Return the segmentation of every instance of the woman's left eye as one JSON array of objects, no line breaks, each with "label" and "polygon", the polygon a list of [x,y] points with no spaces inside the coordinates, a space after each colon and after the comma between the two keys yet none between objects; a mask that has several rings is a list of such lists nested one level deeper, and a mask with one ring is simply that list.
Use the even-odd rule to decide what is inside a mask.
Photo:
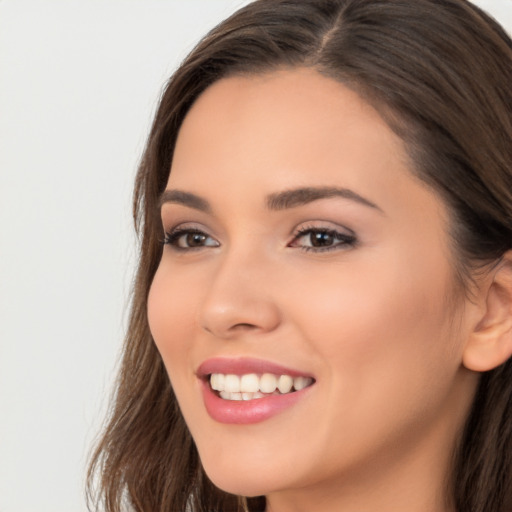
[{"label": "woman's left eye", "polygon": [[318,252],[344,248],[353,247],[356,243],[356,237],[352,234],[341,233],[341,232],[335,230],[318,228],[307,228],[309,229],[300,230],[295,236],[293,240],[289,245],[291,247],[299,247],[307,251],[313,251]]},{"label": "woman's left eye", "polygon": [[203,248],[204,247],[218,247],[219,243],[210,236],[202,231],[195,229],[176,229],[165,235],[164,244],[172,246],[175,249],[184,251]]}]

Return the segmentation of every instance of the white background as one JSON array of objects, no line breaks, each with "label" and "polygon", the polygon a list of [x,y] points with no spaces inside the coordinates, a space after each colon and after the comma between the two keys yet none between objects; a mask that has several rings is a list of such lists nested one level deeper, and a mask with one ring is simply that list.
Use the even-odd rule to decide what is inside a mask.
[{"label": "white background", "polygon": [[[84,512],[83,481],[88,450],[103,416],[123,335],[136,246],[130,218],[132,181],[162,84],[203,33],[248,0],[0,0],[0,512]],[[512,33],[512,0],[483,0],[476,2],[495,15]]]}]

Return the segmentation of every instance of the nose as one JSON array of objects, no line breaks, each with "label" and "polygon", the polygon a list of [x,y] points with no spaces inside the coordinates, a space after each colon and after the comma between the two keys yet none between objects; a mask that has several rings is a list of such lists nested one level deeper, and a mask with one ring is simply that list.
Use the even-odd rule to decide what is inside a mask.
[{"label": "nose", "polygon": [[203,329],[218,338],[223,339],[230,339],[249,334],[257,334],[270,332],[276,329],[281,321],[281,314],[273,292],[272,275],[265,266],[261,258],[231,258],[225,260],[216,268],[212,271],[212,277],[208,282],[209,288],[200,309],[200,322]]}]

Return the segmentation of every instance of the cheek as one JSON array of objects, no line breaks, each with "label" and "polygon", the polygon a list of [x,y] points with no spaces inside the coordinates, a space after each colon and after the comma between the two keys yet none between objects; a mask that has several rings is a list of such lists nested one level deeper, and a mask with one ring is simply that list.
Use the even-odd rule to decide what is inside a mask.
[{"label": "cheek", "polygon": [[182,362],[187,359],[191,344],[185,343],[189,337],[186,333],[190,333],[194,323],[192,313],[195,309],[197,301],[197,287],[185,286],[176,276],[162,265],[158,269],[153,280],[148,297],[148,319],[150,330],[156,345],[171,376],[175,373],[172,369],[183,367]]},{"label": "cheek", "polygon": [[194,285],[184,278],[183,273],[172,271],[164,262],[156,272],[148,297],[148,320],[151,333],[164,364],[177,400],[187,424],[202,425],[204,418],[193,404],[197,402],[198,385],[193,364],[193,353],[194,349],[193,334],[195,327],[195,314],[200,298],[198,294],[202,287]]},{"label": "cheek", "polygon": [[459,362],[456,357],[455,342],[449,332],[451,313],[446,305],[451,273],[446,263],[441,260],[431,267],[424,265],[420,269],[403,261],[397,260],[395,251],[387,261],[380,256],[378,265],[367,261],[358,268],[353,265],[341,266],[307,281],[307,291],[298,289],[289,294],[290,309],[295,311],[296,322],[301,325],[302,332],[320,352],[325,360],[333,362],[330,366],[334,379],[360,383],[365,379],[375,381],[380,379],[388,380],[427,377],[436,365],[441,372],[444,364],[449,372],[455,371]]},{"label": "cheek", "polygon": [[[324,402],[332,405],[329,420],[324,425],[335,425],[322,437],[329,440],[331,448],[349,458],[365,451],[365,446],[376,446],[384,439],[409,435],[432,423],[441,410],[446,413],[445,404],[460,366],[460,357],[450,330],[451,311],[445,306],[451,273],[447,266],[439,266],[435,272],[420,272],[399,262],[395,265],[382,266],[369,265],[362,271],[345,270],[340,266],[330,277],[318,275],[308,281],[308,291],[290,290],[287,309],[294,312],[294,321],[312,349],[311,360],[320,362]],[[346,439],[352,439],[351,447],[346,446]]]}]

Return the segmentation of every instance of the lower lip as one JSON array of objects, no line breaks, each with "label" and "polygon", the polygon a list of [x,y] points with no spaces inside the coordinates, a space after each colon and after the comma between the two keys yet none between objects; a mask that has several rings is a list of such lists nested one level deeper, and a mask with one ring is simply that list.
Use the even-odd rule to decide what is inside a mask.
[{"label": "lower lip", "polygon": [[203,397],[206,409],[211,418],[220,423],[233,424],[250,424],[262,422],[270,418],[291,407],[307,395],[312,386],[303,389],[303,390],[281,395],[272,395],[267,397],[250,400],[226,400],[219,397],[216,393],[212,391],[207,381],[202,381],[202,387]]}]

